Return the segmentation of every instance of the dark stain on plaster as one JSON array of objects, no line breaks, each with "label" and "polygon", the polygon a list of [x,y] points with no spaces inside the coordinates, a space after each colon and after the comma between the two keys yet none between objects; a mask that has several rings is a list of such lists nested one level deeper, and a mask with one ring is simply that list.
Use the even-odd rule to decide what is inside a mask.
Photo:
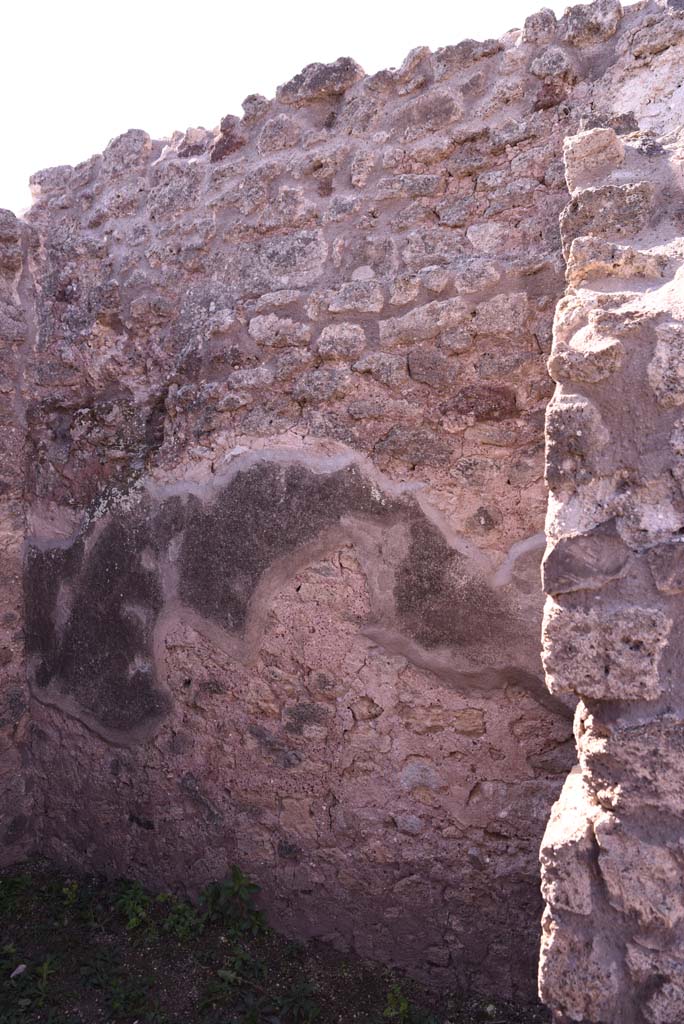
[{"label": "dark stain on plaster", "polygon": [[[71,549],[30,550],[27,558],[26,605],[28,651],[37,657],[34,682],[39,691],[48,688],[78,705],[107,730],[126,731],[167,711],[169,699],[158,689],[152,655],[152,631],[163,600],[157,573],[144,567],[142,556],[150,541],[150,522],[142,512],[113,516],[96,539],[77,577],[76,573],[84,543],[78,539]],[[63,590],[64,584],[70,584],[71,598]],[[65,620],[61,630],[58,626],[59,619]]]},{"label": "dark stain on plaster", "polygon": [[244,632],[251,599],[265,571],[276,561],[315,539],[325,530],[335,525],[346,515],[387,518],[400,504],[384,497],[361,473],[358,467],[352,466],[328,474],[316,473],[301,465],[286,465],[264,462],[237,474],[210,505],[197,507],[190,513],[180,553],[180,593],[182,600],[204,616],[239,634]]},{"label": "dark stain on plaster", "polygon": [[[263,460],[239,472],[204,503],[196,495],[171,497],[157,504],[144,500],[134,511],[116,511],[95,530],[66,548],[28,549],[25,578],[28,649],[34,665],[34,691],[41,698],[64,707],[97,729],[129,741],[155,724],[170,708],[170,698],[159,684],[153,649],[154,629],[164,603],[161,581],[165,566],[175,565],[180,605],[243,640],[258,586],[270,568],[290,556],[325,538],[328,531],[342,528],[347,517],[358,524],[406,525],[409,545],[395,568],[393,626],[427,649],[489,643],[504,636],[507,611],[493,591],[469,567],[467,557],[453,548],[412,498],[386,496],[355,464],[325,474],[302,465]],[[297,704],[289,713],[285,731],[298,734],[306,724],[323,721],[320,705]],[[291,752],[256,725],[252,734],[266,754],[287,765]]]},{"label": "dark stain on plaster", "polygon": [[399,566],[396,575],[394,596],[397,613],[403,629],[427,649],[442,646],[458,646],[468,642],[488,640],[499,626],[502,610],[494,593],[486,584],[467,571],[465,556],[449,546],[441,532],[427,519],[413,521],[410,528],[411,539],[408,554]]}]

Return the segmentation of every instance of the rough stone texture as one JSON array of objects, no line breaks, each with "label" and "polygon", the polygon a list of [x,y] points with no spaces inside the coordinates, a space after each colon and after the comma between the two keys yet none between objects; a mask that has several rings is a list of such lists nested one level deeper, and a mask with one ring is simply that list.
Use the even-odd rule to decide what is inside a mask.
[{"label": "rough stone texture", "polygon": [[[544,586],[548,594],[544,628],[544,659],[549,689],[579,696],[575,725],[580,764],[567,781],[547,828],[541,851],[543,893],[546,900],[539,976],[541,997],[555,1010],[555,1020],[631,1024],[678,1022],[683,1019],[684,937],[684,792],[684,727],[681,534],[684,529],[679,408],[684,401],[682,329],[683,185],[681,172],[684,148],[678,104],[675,100],[647,139],[598,127],[565,139],[566,176],[574,197],[560,219],[568,261],[568,291],[557,309],[549,371],[559,383],[547,417],[548,546],[543,565]],[[644,19],[617,47],[647,69],[645,89],[655,110],[663,80],[655,55],[675,50],[682,65],[681,12],[643,9],[636,15]]]},{"label": "rough stone texture", "polygon": [[[676,817],[682,740],[676,692],[680,566],[666,557],[684,523],[677,458],[684,452],[675,276],[683,252],[673,242],[681,215],[676,124],[683,111],[681,13],[650,1],[622,12],[618,0],[600,0],[557,19],[545,10],[499,41],[414,50],[401,67],[366,78],[350,59],[305,68],[270,99],[252,95],[213,132],[194,128],[161,142],[131,130],[84,164],[38,172],[27,224],[2,213],[0,303],[7,480],[0,492],[3,509],[2,730],[3,864],[35,848],[63,863],[193,891],[237,862],[260,881],[269,918],[286,930],[403,967],[429,982],[530,999],[540,913],[537,853],[545,821],[574,759],[570,718],[577,694],[580,768],[553,815],[542,859],[545,896],[541,992],[563,1020],[658,1021],[682,1000],[679,898],[671,893],[654,916],[646,904],[672,882],[682,855],[668,831],[649,836],[631,828],[644,806]],[[543,568],[550,604],[545,655],[554,693],[543,686],[539,571],[544,529],[544,412],[552,392],[546,360],[560,387],[547,413],[548,548]],[[640,903],[633,882],[652,856],[654,873]],[[24,608],[18,573],[24,537]]]},{"label": "rough stone texture", "polygon": [[0,482],[0,864],[10,863],[24,855],[33,843],[33,799],[30,774],[26,770],[26,731],[28,727],[30,701],[25,666],[23,639],[22,551],[26,529],[23,489],[25,450],[25,406],[22,393],[27,355],[33,327],[30,316],[32,290],[28,266],[36,241],[34,232],[8,211],[0,210],[0,455],[1,459]]}]

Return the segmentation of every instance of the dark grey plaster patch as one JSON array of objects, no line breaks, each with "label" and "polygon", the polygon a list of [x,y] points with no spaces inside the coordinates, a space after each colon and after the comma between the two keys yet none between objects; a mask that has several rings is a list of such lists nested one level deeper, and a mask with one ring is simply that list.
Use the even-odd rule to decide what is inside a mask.
[{"label": "dark grey plaster patch", "polygon": [[[394,587],[375,612],[390,630],[398,630],[418,649],[466,653],[481,650],[502,659],[510,682],[513,655],[522,627],[504,599],[483,580],[466,555],[452,547],[411,496],[394,497],[383,492],[356,464],[321,473],[303,464],[262,460],[236,472],[204,501],[195,494],[143,501],[136,509],[115,513],[69,547],[29,548],[25,575],[27,644],[34,670],[33,684],[37,697],[61,706],[112,738],[130,741],[149,731],[170,708],[170,698],[158,681],[154,655],[155,628],[166,599],[174,600],[174,579],[180,604],[172,614],[195,614],[244,642],[259,587],[274,566],[287,574],[296,571],[296,556],[307,557],[318,543],[371,523],[384,528],[403,522],[408,542],[389,569],[394,575]],[[286,714],[285,732],[299,734],[306,724],[321,721],[320,706],[300,704]],[[252,732],[264,750],[283,761],[289,755],[265,730]]]},{"label": "dark grey plaster patch", "polygon": [[180,552],[180,595],[182,600],[202,615],[232,632],[244,634],[251,599],[266,570],[277,560],[318,537],[322,531],[338,524],[343,516],[386,518],[401,507],[399,502],[384,497],[361,473],[357,466],[349,466],[328,474],[316,473],[301,465],[264,462],[237,474],[210,505],[195,507],[190,513]]},{"label": "dark grey plaster patch", "polygon": [[[83,542],[78,539],[70,549],[30,550],[27,557],[26,592],[28,651],[36,656],[34,686],[73,701],[107,730],[126,731],[168,710],[168,698],[158,690],[152,658],[152,631],[163,600],[156,571],[143,567],[142,554],[150,540],[150,524],[143,512],[115,515],[98,536],[79,575],[75,575],[82,556]],[[73,598],[61,630],[57,618],[66,610],[58,608],[60,587],[66,580],[73,586]]]},{"label": "dark grey plaster patch", "polygon": [[410,549],[397,570],[394,591],[397,615],[405,631],[426,648],[445,646],[453,647],[480,640],[489,641],[499,631],[504,612],[497,597],[488,585],[467,571],[466,557],[450,547],[441,532],[427,520],[415,520],[410,526]]}]

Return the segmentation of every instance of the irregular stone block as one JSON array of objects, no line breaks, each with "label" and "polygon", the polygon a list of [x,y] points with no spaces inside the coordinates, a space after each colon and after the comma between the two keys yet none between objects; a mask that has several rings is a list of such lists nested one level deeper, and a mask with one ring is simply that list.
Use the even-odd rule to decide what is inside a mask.
[{"label": "irregular stone block", "polygon": [[546,409],[546,453],[545,476],[548,486],[553,490],[564,488],[576,488],[594,477],[599,461],[601,450],[608,442],[609,436],[596,407],[589,400],[582,397],[556,393]]},{"label": "irregular stone block", "polygon": [[515,390],[505,385],[472,384],[460,389],[453,399],[441,405],[441,414],[470,420],[474,422],[497,421],[507,419],[518,415],[517,397]]},{"label": "irregular stone block", "polygon": [[563,608],[550,598],[546,603],[543,628],[543,659],[548,686],[552,693],[574,693],[580,696],[605,700],[654,700],[663,692],[664,687],[659,675],[660,656],[668,640],[672,623],[660,610],[636,607],[612,612],[582,611]]},{"label": "irregular stone block", "polygon": [[285,114],[281,114],[267,121],[260,132],[257,144],[259,152],[263,154],[280,151],[295,146],[301,137],[301,129],[297,122]]},{"label": "irregular stone block", "polygon": [[21,246],[20,223],[12,212],[8,210],[0,210],[0,274],[13,274],[21,267],[22,261]]},{"label": "irregular stone block", "polygon": [[311,286],[322,274],[328,250],[327,243],[322,232],[317,230],[294,230],[283,235],[238,244],[227,265],[228,276],[237,288],[254,293]]},{"label": "irregular stone block", "polygon": [[656,280],[663,277],[667,269],[669,261],[665,255],[639,251],[631,247],[607,242],[602,239],[591,236],[583,236],[572,240],[567,266],[567,281],[572,286],[577,287],[590,278],[611,277],[628,278],[632,277]]},{"label": "irregular stone block", "polygon": [[[115,176],[123,174],[129,174],[135,170],[143,170],[152,158],[152,142],[148,133],[139,129],[131,129],[110,141],[102,155],[102,161],[103,169],[109,174]],[[41,188],[52,187],[44,179],[37,182]],[[50,171],[64,172],[67,168],[57,168]],[[64,181],[60,173],[59,187],[63,187]],[[74,172],[74,168],[68,168],[70,178]],[[39,172],[41,177],[50,172]],[[50,178],[57,184],[53,173]]]},{"label": "irregular stone block", "polygon": [[444,179],[442,175],[436,174],[403,174],[395,177],[389,177],[383,178],[378,182],[376,195],[377,199],[402,198],[414,199],[436,195],[444,191]]},{"label": "irregular stone block", "polygon": [[612,128],[596,128],[565,138],[563,145],[563,151],[566,179],[570,193],[587,186],[606,176],[624,162],[624,144]]},{"label": "irregular stone block", "polygon": [[456,378],[456,369],[450,361],[437,350],[425,348],[413,348],[408,355],[408,368],[411,379],[435,388],[442,388],[453,384]]},{"label": "irregular stone block", "polygon": [[256,341],[271,347],[282,347],[305,344],[311,339],[311,326],[288,318],[280,317],[275,314],[264,314],[254,317],[249,323],[248,331],[251,337]]},{"label": "irregular stone block", "polygon": [[533,60],[530,65],[530,73],[540,79],[562,79],[568,81],[576,80],[577,73],[573,63],[565,51],[558,47],[550,47]]},{"label": "irregular stone block", "polygon": [[400,317],[381,321],[379,325],[380,339],[383,344],[429,340],[437,337],[441,334],[470,320],[470,308],[467,303],[458,298],[441,301],[434,301],[418,307]]},{"label": "irregular stone block", "polygon": [[345,312],[376,313],[381,311],[384,305],[384,294],[382,286],[376,281],[351,281],[345,283],[330,296],[327,309],[332,313]]},{"label": "irregular stone block", "polygon": [[376,453],[383,454],[413,465],[439,465],[448,461],[451,453],[451,446],[446,438],[429,429],[410,426],[395,426],[389,432],[375,447]]},{"label": "irregular stone block", "polygon": [[219,134],[210,151],[210,162],[215,163],[245,146],[248,140],[248,134],[240,119],[232,115],[226,115],[221,122]]},{"label": "irregular stone block", "polygon": [[552,808],[540,850],[542,896],[554,910],[566,910],[586,917],[592,913],[592,877],[596,853],[591,823],[600,809],[591,796],[578,769],[574,769],[565,781],[561,795]]},{"label": "irregular stone block", "polygon": [[624,575],[630,555],[630,551],[619,536],[614,519],[582,535],[563,538],[547,551],[542,564],[542,579],[544,592],[553,595],[588,589],[599,589],[607,583]]},{"label": "irregular stone block", "polygon": [[674,541],[670,543],[658,545],[648,551],[647,556],[650,569],[658,590],[664,593],[671,594],[684,593],[684,541]]},{"label": "irregular stone block", "polygon": [[550,8],[544,8],[539,11],[527,17],[524,23],[522,37],[522,42],[534,45],[547,42],[551,40],[555,34],[557,26],[555,13]]},{"label": "irregular stone block", "polygon": [[598,816],[594,823],[594,833],[600,849],[598,863],[611,905],[622,913],[635,915],[641,926],[646,929],[656,927],[673,931],[684,918],[684,902],[681,884],[681,868],[672,853],[656,842],[649,843],[628,834],[625,827],[615,815],[605,813]]},{"label": "irregular stone block", "polygon": [[622,8],[619,0],[595,0],[594,3],[577,5],[567,9],[559,25],[561,38],[573,45],[578,46],[595,45],[613,36],[617,30],[623,15]]},{"label": "irregular stone block", "polygon": [[684,1019],[684,960],[668,950],[650,948],[631,941],[627,946],[626,963],[634,984],[648,992],[640,1008],[647,1024],[675,1024]]},{"label": "irregular stone block", "polygon": [[336,398],[342,398],[351,389],[351,378],[346,368],[328,367],[322,367],[311,370],[304,374],[297,380],[292,389],[292,395],[295,400],[314,405]]},{"label": "irregular stone block", "polygon": [[679,19],[670,18],[656,20],[637,29],[629,41],[629,53],[638,59],[648,59],[667,50],[681,40],[684,35],[684,26]]},{"label": "irregular stone block", "polygon": [[528,309],[528,298],[526,293],[522,292],[515,293],[502,293],[478,305],[473,318],[473,328],[479,334],[490,334],[496,336],[522,335],[527,331]]},{"label": "irregular stone block", "polygon": [[600,1021],[615,1021],[613,1012],[619,993],[621,980],[612,942],[601,934],[592,935],[591,929],[578,929],[574,921],[554,918],[547,909],[542,920],[542,936],[539,969],[539,997],[573,1021],[584,1022],[592,1019]]},{"label": "irregular stone block", "polygon": [[652,183],[643,181],[624,185],[608,185],[578,190],[570,204],[563,211],[560,218],[561,236],[564,255],[567,260],[572,241],[579,236],[594,235],[611,239],[637,235],[648,226],[653,215],[655,191]]},{"label": "irregular stone block", "polygon": [[316,101],[338,96],[342,94],[363,77],[363,69],[349,57],[343,57],[330,64],[314,63],[306,66],[301,72],[288,82],[278,88],[276,95],[280,102],[295,106],[303,106]]},{"label": "irregular stone block", "polygon": [[406,358],[396,354],[381,352],[369,352],[352,365],[352,369],[358,373],[368,373],[380,383],[389,386],[400,384],[406,380],[407,374],[407,362]]},{"label": "irregular stone block", "polygon": [[356,358],[362,353],[366,346],[366,335],[362,326],[354,323],[340,323],[326,326],[323,330],[316,344],[316,351],[325,359],[349,358]]},{"label": "irregular stone block", "polygon": [[600,331],[593,322],[581,328],[568,341],[554,340],[552,352],[547,364],[548,370],[553,379],[561,383],[595,383],[612,375],[621,367],[624,355],[624,347],[620,341]]},{"label": "irregular stone block", "polygon": [[478,210],[479,206],[476,200],[470,198],[458,199],[448,198],[439,202],[435,208],[440,223],[444,224],[450,227],[462,227],[466,225],[471,221]]},{"label": "irregular stone block", "polygon": [[684,323],[674,323],[657,324],[656,331],[657,340],[654,355],[648,366],[648,379],[660,405],[666,408],[684,405]]},{"label": "irregular stone block", "polygon": [[684,723],[672,715],[660,717],[654,722],[623,727],[600,722],[593,716],[585,714],[578,732],[578,749],[584,772],[594,790],[617,811],[636,814],[643,808],[660,808],[665,813],[679,815],[684,801]]}]

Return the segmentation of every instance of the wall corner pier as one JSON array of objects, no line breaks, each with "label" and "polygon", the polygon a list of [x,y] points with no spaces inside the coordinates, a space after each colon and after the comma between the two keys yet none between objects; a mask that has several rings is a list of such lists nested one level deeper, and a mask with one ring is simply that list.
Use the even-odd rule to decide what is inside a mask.
[{"label": "wall corner pier", "polygon": [[682,492],[684,377],[684,140],[678,132],[644,143],[603,128],[568,137],[563,148],[571,202],[560,217],[569,286],[556,311],[550,369],[558,384],[547,411],[548,544],[543,570],[547,598],[543,631],[544,663],[549,690],[579,697],[574,723],[580,765],[569,777],[552,814],[541,848],[542,886],[545,901],[539,980],[541,997],[556,1011],[556,1020],[635,1024],[671,1024],[684,1019],[684,764],[683,609],[684,503]]},{"label": "wall corner pier", "polygon": [[[51,168],[32,177],[35,202],[24,221],[0,213],[0,589],[0,863],[38,851],[64,865],[194,891],[239,863],[260,882],[269,919],[284,931],[396,965],[437,986],[532,1000],[541,912],[537,851],[554,802],[541,856],[545,913],[540,984],[559,1021],[677,1021],[681,997],[681,700],[678,682],[683,514],[682,252],[681,129],[684,118],[684,16],[680,3],[596,1],[557,18],[545,9],[502,39],[411,51],[402,67],[366,77],[351,59],[306,68],[270,100],[253,95],[214,131],[195,128],[160,141],[134,129],[79,166]],[[543,594],[545,414],[549,516]]]}]

